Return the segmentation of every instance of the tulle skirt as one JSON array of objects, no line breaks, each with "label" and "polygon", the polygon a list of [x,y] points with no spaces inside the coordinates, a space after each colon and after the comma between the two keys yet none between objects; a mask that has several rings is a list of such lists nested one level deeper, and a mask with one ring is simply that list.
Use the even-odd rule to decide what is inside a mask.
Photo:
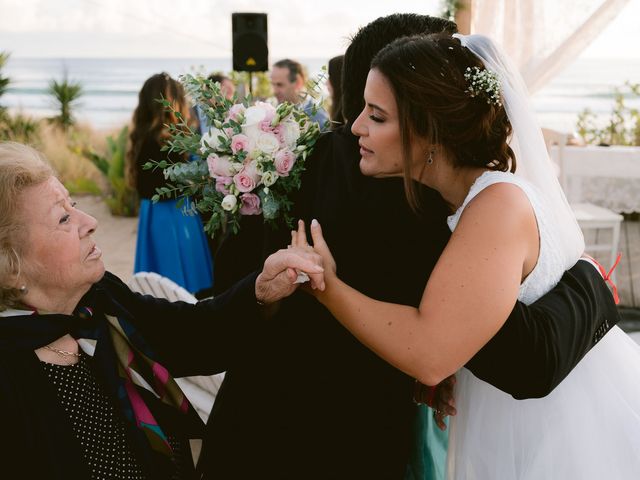
[{"label": "tulle skirt", "polygon": [[457,374],[456,398],[457,416],[452,417],[447,464],[447,478],[459,480],[600,480],[605,478],[620,480],[636,480],[640,478],[640,347],[618,327],[614,327],[583,359],[564,381],[547,397],[539,399],[517,400],[477,378],[465,368]]},{"label": "tulle skirt", "polygon": [[137,243],[134,267],[134,272],[146,271],[154,272],[169,278],[192,293],[212,287],[213,283],[212,261],[202,223],[199,216],[186,215],[176,206],[177,200],[165,200],[155,203],[142,198],[140,206]]}]

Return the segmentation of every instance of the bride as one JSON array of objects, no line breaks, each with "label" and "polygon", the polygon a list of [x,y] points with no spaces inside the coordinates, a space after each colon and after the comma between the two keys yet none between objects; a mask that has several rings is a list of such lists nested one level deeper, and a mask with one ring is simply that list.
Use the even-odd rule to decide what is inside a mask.
[{"label": "bride", "polygon": [[[315,248],[325,259],[325,287],[311,291],[347,329],[382,358],[425,384],[435,385],[457,371],[457,416],[452,419],[448,459],[449,479],[635,479],[640,475],[640,348],[618,328],[614,326],[554,391],[545,398],[519,401],[474,376],[463,366],[498,332],[517,299],[529,304],[551,289],[584,252],[583,238],[550,165],[542,137],[529,107],[526,90],[516,70],[487,37],[434,35],[400,39],[382,50],[374,59],[365,90],[365,107],[351,129],[360,139],[362,173],[375,177],[404,176],[407,198],[419,210],[413,181],[421,182],[439,191],[454,213],[447,219],[453,234],[426,287],[419,308],[376,301],[347,286],[335,274],[336,268],[317,221],[310,226]],[[307,245],[303,223],[293,235],[294,245]],[[508,363],[510,358],[495,358],[495,363]]]}]

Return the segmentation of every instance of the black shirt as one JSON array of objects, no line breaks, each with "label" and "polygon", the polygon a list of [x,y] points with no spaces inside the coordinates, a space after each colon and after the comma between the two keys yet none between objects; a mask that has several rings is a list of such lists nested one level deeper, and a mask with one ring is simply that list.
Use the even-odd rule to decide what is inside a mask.
[{"label": "black shirt", "polygon": [[[230,365],[210,418],[201,467],[207,478],[253,478],[403,478],[415,411],[411,400],[413,379],[396,370],[359,343],[314,298],[298,292],[282,302],[278,315],[258,331],[248,332],[243,347],[249,353]],[[318,219],[336,260],[342,280],[365,294],[383,301],[418,306],[428,277],[450,235],[446,222],[447,209],[438,193],[421,186],[423,211],[417,216],[407,205],[401,179],[372,179],[360,173],[357,140],[346,127],[322,136],[309,160],[295,204],[294,218]],[[617,321],[617,312],[605,284],[591,265],[581,262],[570,278],[530,308],[519,303],[501,330],[467,365],[476,375],[519,398],[547,395],[595,343],[593,334],[608,316],[610,325]],[[258,237],[264,237],[264,254],[285,247],[290,241],[289,228],[285,225],[278,231],[250,229],[251,240],[232,239],[219,250],[229,268],[223,276],[229,283],[240,276],[231,259],[247,255],[247,244],[261,249]],[[248,455],[255,459],[251,465],[245,461]]]}]

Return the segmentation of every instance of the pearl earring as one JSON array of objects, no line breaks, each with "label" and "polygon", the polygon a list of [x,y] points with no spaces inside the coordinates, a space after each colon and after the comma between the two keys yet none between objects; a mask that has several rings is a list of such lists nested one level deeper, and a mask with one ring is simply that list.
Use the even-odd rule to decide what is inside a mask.
[{"label": "pearl earring", "polygon": [[28,292],[27,286],[26,285],[22,285],[19,289],[20,293],[24,295],[25,294]]}]

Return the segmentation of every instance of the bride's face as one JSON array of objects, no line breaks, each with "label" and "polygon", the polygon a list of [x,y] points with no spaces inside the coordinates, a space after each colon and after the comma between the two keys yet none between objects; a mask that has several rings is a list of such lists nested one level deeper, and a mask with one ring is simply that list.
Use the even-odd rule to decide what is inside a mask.
[{"label": "bride's face", "polygon": [[[381,178],[403,176],[403,163],[402,146],[398,114],[396,101],[391,87],[384,75],[376,69],[371,69],[368,75],[364,93],[365,107],[352,126],[352,132],[359,137],[360,152],[361,156],[360,169],[364,175]],[[417,159],[424,153],[423,142],[412,142],[412,158]]]}]

